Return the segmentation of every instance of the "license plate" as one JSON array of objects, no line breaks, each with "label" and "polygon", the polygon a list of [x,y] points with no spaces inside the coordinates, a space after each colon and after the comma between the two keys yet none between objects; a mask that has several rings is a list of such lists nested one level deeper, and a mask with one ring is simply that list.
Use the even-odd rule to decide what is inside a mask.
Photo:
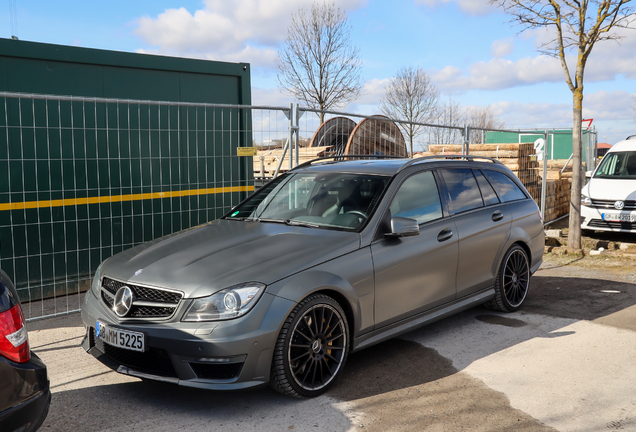
[{"label": "license plate", "polygon": [[626,222],[632,222],[636,221],[636,215],[630,214],[619,214],[607,213],[603,213],[602,216],[603,220],[607,221]]},{"label": "license plate", "polygon": [[145,352],[145,336],[143,333],[120,329],[106,325],[97,321],[96,324],[96,336],[104,342],[110,345],[129,350],[141,352]]}]

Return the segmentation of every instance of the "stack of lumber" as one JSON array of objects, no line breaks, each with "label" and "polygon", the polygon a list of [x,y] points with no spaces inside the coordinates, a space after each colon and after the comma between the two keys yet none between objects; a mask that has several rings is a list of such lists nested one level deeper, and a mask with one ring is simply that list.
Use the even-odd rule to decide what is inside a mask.
[{"label": "stack of lumber", "polygon": [[[572,162],[566,159],[546,160],[546,194],[545,221],[553,220],[566,214],[570,211],[571,189],[572,178],[573,176]],[[539,161],[539,175],[541,180],[543,174],[543,161]],[[585,171],[585,163],[584,161],[581,175],[584,179]],[[536,200],[540,206],[540,195]]]},{"label": "stack of lumber", "polygon": [[[283,149],[279,148],[280,149],[259,150],[256,156],[253,157],[253,165],[254,175],[258,177],[272,177],[275,172],[280,160],[283,156]],[[324,146],[320,147],[301,147],[299,150],[299,164],[321,157],[326,155],[331,148],[331,146]],[[289,151],[287,151],[280,169],[281,173],[289,169]],[[264,172],[261,172],[261,155],[264,159],[263,162]],[[294,151],[294,167],[296,157]]]},{"label": "stack of lumber", "polygon": [[[570,209],[571,180],[567,179],[548,179],[546,183],[546,203],[545,208],[544,221],[547,222],[569,213]],[[541,206],[541,196],[535,199],[538,205]]]}]

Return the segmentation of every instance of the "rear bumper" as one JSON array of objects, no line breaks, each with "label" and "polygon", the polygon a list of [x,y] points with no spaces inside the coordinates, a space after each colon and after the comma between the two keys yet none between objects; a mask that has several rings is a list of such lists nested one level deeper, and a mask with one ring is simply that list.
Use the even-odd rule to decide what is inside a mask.
[{"label": "rear bumper", "polygon": [[[35,431],[41,426],[48,414],[51,398],[50,385],[47,376],[46,367],[36,355],[32,353],[32,359],[28,362],[23,364],[7,363],[6,361],[2,368],[12,368],[14,372],[8,374],[13,376],[22,383],[22,390],[28,389],[27,398],[12,407],[0,412],[0,430],[8,432],[19,430],[23,432],[30,432]],[[2,386],[8,388],[13,384],[11,377],[7,377],[3,373],[3,379]],[[5,377],[9,379],[6,382]]]}]

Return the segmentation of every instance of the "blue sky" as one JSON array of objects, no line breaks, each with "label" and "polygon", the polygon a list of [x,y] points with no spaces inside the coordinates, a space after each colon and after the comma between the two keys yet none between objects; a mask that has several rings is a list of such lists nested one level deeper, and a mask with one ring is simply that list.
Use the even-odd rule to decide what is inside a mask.
[{"label": "blue sky", "polygon": [[[489,106],[510,127],[536,128],[555,127],[571,127],[572,98],[558,60],[540,55],[537,45],[546,38],[545,32],[524,32],[509,22],[510,18],[484,0],[338,0],[337,5],[346,10],[353,26],[352,41],[359,47],[363,65],[362,75],[365,81],[365,95],[344,109],[349,111],[375,115],[387,81],[403,66],[422,67],[445,97],[449,96],[464,106]],[[277,91],[274,61],[276,52],[285,36],[291,13],[312,0],[148,0],[98,2],[80,1],[8,0],[0,10],[0,17],[4,30],[0,37],[10,37],[13,31],[22,40],[113,50],[251,63],[252,69],[253,104],[287,106],[291,99]],[[610,41],[595,46],[586,70],[585,85],[584,118],[593,118],[601,140],[613,143],[636,132],[634,105],[636,94],[636,30],[621,30],[621,44]],[[16,5],[16,19],[11,20],[10,3]]]}]

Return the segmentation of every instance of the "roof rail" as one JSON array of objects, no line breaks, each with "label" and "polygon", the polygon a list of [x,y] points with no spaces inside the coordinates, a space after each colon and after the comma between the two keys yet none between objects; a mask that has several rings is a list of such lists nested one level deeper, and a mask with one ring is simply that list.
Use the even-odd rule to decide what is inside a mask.
[{"label": "roof rail", "polygon": [[630,135],[632,136],[628,136],[625,140],[629,140],[635,138],[636,136],[636,135]]},{"label": "roof rail", "polygon": [[498,160],[493,158],[481,156],[459,155],[435,155],[433,156],[426,156],[418,158],[413,159],[403,165],[398,171],[399,172],[411,166],[420,162],[424,162],[428,160],[443,159],[459,159],[468,160],[472,161],[479,160],[489,161],[496,164],[503,164]]},{"label": "roof rail", "polygon": [[403,159],[406,157],[400,156],[378,155],[373,155],[364,154],[360,155],[339,155],[327,156],[318,158],[305,162],[294,167],[289,171],[291,171],[314,164],[316,162],[333,159],[338,160],[338,159],[345,160],[345,158],[355,158],[378,159]]}]

